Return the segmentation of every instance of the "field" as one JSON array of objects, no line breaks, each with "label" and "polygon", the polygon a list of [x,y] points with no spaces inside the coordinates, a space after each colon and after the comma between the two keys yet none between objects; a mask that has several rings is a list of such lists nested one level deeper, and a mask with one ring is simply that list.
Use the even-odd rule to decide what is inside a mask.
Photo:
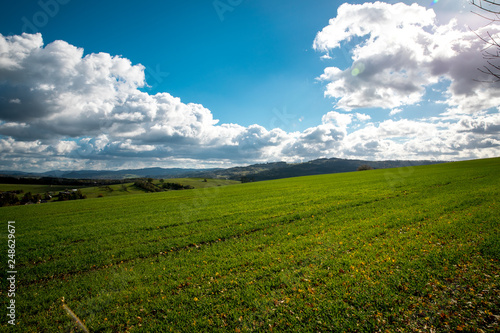
[{"label": "field", "polygon": [[[6,310],[7,221],[16,221],[16,329],[7,324],[5,314],[0,324],[0,332],[84,332],[76,323],[78,317],[91,332],[262,332],[266,331],[321,332],[460,332],[491,332],[500,331],[500,158],[437,165],[295,178],[182,191],[118,196],[39,205],[0,208],[2,226],[1,308]],[[70,308],[76,316],[68,315]]]},{"label": "field", "polygon": [[[78,186],[72,186],[50,185],[36,185],[14,184],[0,184],[0,192],[12,191],[21,190],[25,193],[31,192],[33,194],[38,194],[36,193],[44,194],[48,192],[56,192],[63,191],[69,188],[73,189],[74,188],[82,188]],[[19,196],[22,197],[22,194]]]},{"label": "field", "polygon": [[[137,194],[146,193],[143,189],[137,187],[132,183],[124,183],[126,184],[111,185],[107,186],[93,187],[82,188],[81,190],[83,194],[87,196],[87,198],[91,198]],[[206,183],[203,178],[174,178],[172,179],[165,179],[164,182],[178,183],[185,186],[189,185],[197,189],[208,188],[218,186],[223,186],[241,183],[239,181],[216,179],[207,179]],[[156,185],[162,185],[158,179],[153,182]]]},{"label": "field", "polygon": [[[23,192],[17,196],[21,199],[25,193],[39,194],[43,195],[49,192],[56,194],[61,191],[64,191],[70,189],[80,189],[83,194],[88,198],[128,195],[145,193],[145,190],[137,187],[132,183],[117,184],[102,186],[88,187],[69,185],[35,185],[13,184],[0,184],[0,192],[5,191],[11,191],[22,190]],[[176,178],[172,179],[166,179],[165,182],[178,183],[191,186],[197,189],[202,188],[231,185],[241,183],[238,181],[219,179],[209,179],[205,182],[203,178]],[[160,180],[155,180],[153,183],[157,185],[161,185]],[[57,201],[57,199],[53,199],[52,201]]]}]

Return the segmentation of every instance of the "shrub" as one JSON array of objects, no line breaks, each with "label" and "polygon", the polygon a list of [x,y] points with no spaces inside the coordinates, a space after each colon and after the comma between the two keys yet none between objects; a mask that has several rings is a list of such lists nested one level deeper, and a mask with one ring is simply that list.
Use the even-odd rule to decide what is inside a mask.
[{"label": "shrub", "polygon": [[166,182],[168,183],[164,183],[162,186],[164,189],[173,190],[193,189],[194,187],[187,185],[185,186],[179,183],[172,183]]},{"label": "shrub", "polygon": [[70,191],[60,192],[58,196],[58,201],[63,201],[74,200],[85,199],[87,198],[79,189],[75,191]]},{"label": "shrub", "polygon": [[360,171],[373,170],[373,167],[369,166],[371,165],[364,164],[360,166],[357,169],[357,171]]},{"label": "shrub", "polygon": [[16,194],[12,192],[3,192],[1,193],[0,194],[0,207],[6,206],[15,205],[19,204],[19,200]]},{"label": "shrub", "polygon": [[134,183],[135,186],[144,190],[147,192],[159,192],[162,190],[156,186],[151,182],[150,182],[147,180],[136,180]]}]

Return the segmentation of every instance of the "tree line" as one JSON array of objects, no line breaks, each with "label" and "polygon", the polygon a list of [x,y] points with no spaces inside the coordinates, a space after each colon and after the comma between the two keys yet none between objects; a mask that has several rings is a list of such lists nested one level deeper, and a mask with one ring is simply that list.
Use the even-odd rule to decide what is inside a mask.
[{"label": "tree line", "polygon": [[148,192],[162,192],[168,190],[175,190],[194,189],[194,187],[189,185],[183,185],[179,183],[164,182],[164,180],[160,178],[160,185],[154,185],[152,177],[147,179],[139,179],[134,182],[134,186],[135,186]]}]

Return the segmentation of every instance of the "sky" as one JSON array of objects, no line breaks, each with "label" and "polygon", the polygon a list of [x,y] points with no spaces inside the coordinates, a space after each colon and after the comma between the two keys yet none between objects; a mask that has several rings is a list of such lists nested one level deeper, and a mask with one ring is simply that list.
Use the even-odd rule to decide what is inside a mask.
[{"label": "sky", "polygon": [[298,162],[331,157],[372,160],[462,160],[500,156],[500,85],[479,70],[488,64],[482,55],[487,45],[479,37],[500,34],[500,26],[474,14],[477,10],[465,0],[385,1],[378,2],[319,0],[231,0],[141,1],[21,0],[2,4],[0,14],[0,169],[35,172],[52,170],[111,169],[154,167],[213,168],[279,161]]}]

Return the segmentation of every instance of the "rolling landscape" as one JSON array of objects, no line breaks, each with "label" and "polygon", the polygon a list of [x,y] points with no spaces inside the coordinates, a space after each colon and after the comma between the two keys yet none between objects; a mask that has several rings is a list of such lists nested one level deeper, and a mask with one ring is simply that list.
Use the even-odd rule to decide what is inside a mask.
[{"label": "rolling landscape", "polygon": [[202,332],[395,333],[500,333],[500,0],[350,0],[300,0],[120,1],[18,0],[0,4],[0,310],[0,333],[198,333]]},{"label": "rolling landscape", "polygon": [[243,177],[257,181],[330,173],[348,172],[355,171],[362,165],[367,165],[374,169],[404,167],[442,163],[445,161],[416,160],[414,161],[396,161],[392,160],[382,161],[374,161],[347,159],[330,158],[325,158],[299,163],[276,162],[272,163],[258,164],[228,168],[206,169],[160,168],[129,169],[112,171],[110,170],[93,170],[65,171],[55,170],[42,173],[31,173],[15,171],[0,170],[0,176],[8,177],[29,178],[51,178],[74,179],[110,180],[153,177],[158,179],[163,178],[195,177],[200,178],[214,178],[235,180],[239,180]]},{"label": "rolling landscape", "polygon": [[[311,332],[405,332],[434,331],[494,332],[500,330],[500,244],[499,235],[500,158],[421,166],[312,176],[157,193],[123,195],[48,204],[0,208],[0,218],[5,221],[16,221],[16,266],[18,271],[16,307],[18,332],[232,332],[292,331]],[[6,280],[2,278],[1,292],[8,290]],[[5,241],[1,251],[8,252]],[[8,305],[2,296],[2,308]]]}]

